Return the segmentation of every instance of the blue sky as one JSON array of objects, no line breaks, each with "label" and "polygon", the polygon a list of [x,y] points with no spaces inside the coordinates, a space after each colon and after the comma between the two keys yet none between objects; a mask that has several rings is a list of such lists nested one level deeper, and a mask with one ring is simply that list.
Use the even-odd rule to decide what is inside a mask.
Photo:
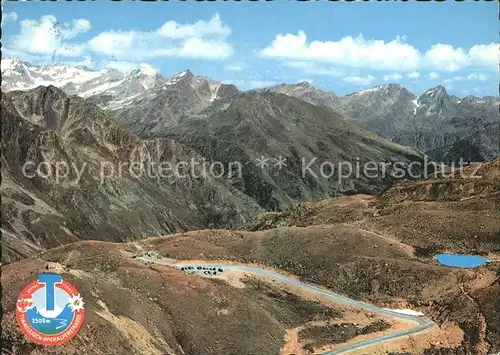
[{"label": "blue sky", "polygon": [[387,2],[320,2],[304,3],[293,1],[245,3],[224,2],[206,3],[178,3],[102,2],[2,2],[4,12],[3,33],[4,56],[17,57],[39,65],[61,62],[91,66],[96,68],[114,67],[126,70],[148,63],[159,69],[163,75],[169,76],[189,68],[196,74],[235,84],[242,89],[271,85],[284,82],[312,81],[315,86],[341,94],[396,81],[418,94],[429,88],[440,84],[446,86],[449,92],[458,95],[498,95],[498,15],[496,2],[460,2],[448,1],[443,3]]}]

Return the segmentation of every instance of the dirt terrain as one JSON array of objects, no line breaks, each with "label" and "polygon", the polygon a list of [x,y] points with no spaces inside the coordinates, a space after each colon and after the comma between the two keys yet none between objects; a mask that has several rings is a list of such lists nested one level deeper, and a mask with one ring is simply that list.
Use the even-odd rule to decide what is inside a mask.
[{"label": "dirt terrain", "polygon": [[[483,179],[475,180],[437,178],[431,181],[401,184],[377,196],[358,195],[302,204],[280,213],[267,213],[256,217],[241,230],[201,230],[127,243],[80,242],[42,252],[35,257],[10,264],[2,268],[3,304],[3,354],[110,354],[211,354],[224,355],[307,354],[337,347],[365,336],[372,336],[384,328],[402,326],[353,312],[263,280],[229,276],[225,279],[210,279],[186,275],[180,271],[162,265],[147,265],[132,256],[149,251],[180,260],[219,260],[253,264],[277,269],[352,298],[388,308],[408,308],[423,312],[440,326],[436,331],[373,347],[372,354],[490,354],[500,351],[500,263],[491,263],[474,271],[442,267],[431,256],[436,252],[468,252],[500,259],[498,173],[500,166],[499,161],[482,167]],[[39,272],[62,272],[64,278],[77,286],[86,303],[86,321],[78,336],[65,345],[49,350],[25,341],[15,321],[15,301],[21,289]],[[447,186],[446,190],[434,193],[440,186]]]},{"label": "dirt terrain", "polygon": [[[4,317],[2,321],[4,339],[2,354],[228,354],[278,354],[287,344],[286,336],[289,330],[304,326],[338,324],[343,326],[329,331],[330,335],[346,341],[360,334],[371,334],[379,330],[381,324],[387,329],[404,326],[395,321],[388,322],[359,310],[324,303],[260,279],[243,276],[239,278],[241,287],[235,287],[224,280],[189,276],[178,270],[160,265],[148,265],[133,258],[130,245],[95,242],[79,242],[43,253],[36,258],[7,265],[3,270],[2,283],[4,290]],[[85,325],[77,336],[70,342],[50,349],[36,345],[25,340],[16,324],[15,315],[15,301],[22,288],[40,272],[60,272],[65,279],[77,286],[85,301],[86,315]],[[315,336],[306,334],[301,337],[299,344],[304,353],[324,343],[316,343]],[[345,333],[347,326],[357,331]],[[336,342],[327,340],[328,345]]]},{"label": "dirt terrain", "polygon": [[[500,311],[500,265],[496,262],[475,270],[452,269],[440,266],[432,257],[436,252],[460,252],[488,256],[493,259],[500,259],[500,238],[498,222],[500,218],[500,160],[482,165],[478,172],[481,179],[436,177],[427,181],[401,184],[377,196],[358,195],[300,204],[280,213],[264,213],[253,219],[240,231],[215,230],[197,231],[175,235],[168,238],[152,238],[142,242],[146,249],[156,250],[170,257],[181,259],[221,259],[263,264],[290,272],[304,280],[320,284],[353,298],[366,300],[381,306],[418,309],[430,316],[439,324],[457,326],[463,334],[461,344],[445,351],[454,354],[500,352],[500,324],[498,315]],[[472,173],[472,168],[465,171]]]}]

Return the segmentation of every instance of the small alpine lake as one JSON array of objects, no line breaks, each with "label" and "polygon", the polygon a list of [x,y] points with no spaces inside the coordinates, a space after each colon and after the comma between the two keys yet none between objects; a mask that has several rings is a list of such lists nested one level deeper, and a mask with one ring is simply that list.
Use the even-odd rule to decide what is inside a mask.
[{"label": "small alpine lake", "polygon": [[439,263],[445,266],[463,268],[475,268],[485,264],[488,262],[488,259],[484,257],[472,255],[462,254],[442,253],[444,254],[437,254],[436,257]]}]

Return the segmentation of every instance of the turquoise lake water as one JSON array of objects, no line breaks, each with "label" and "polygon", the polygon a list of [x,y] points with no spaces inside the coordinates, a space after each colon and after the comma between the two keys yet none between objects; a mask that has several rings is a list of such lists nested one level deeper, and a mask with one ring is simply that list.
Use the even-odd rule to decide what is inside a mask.
[{"label": "turquoise lake water", "polygon": [[487,263],[488,259],[480,256],[469,255],[463,254],[437,254],[436,257],[439,263],[446,266],[464,268],[474,268],[483,265]]}]

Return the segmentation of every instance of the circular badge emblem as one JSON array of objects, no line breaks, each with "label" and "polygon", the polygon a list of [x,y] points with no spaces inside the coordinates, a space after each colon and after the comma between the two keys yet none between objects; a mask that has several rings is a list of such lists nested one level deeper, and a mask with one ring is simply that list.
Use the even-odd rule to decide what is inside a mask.
[{"label": "circular badge emblem", "polygon": [[82,298],[76,288],[68,282],[63,280],[61,275],[57,274],[40,274],[37,280],[27,285],[21,293],[17,301],[16,308],[16,315],[17,321],[22,331],[28,338],[36,343],[43,345],[59,345],[68,341],[77,334],[83,324],[84,316],[84,303]]}]

